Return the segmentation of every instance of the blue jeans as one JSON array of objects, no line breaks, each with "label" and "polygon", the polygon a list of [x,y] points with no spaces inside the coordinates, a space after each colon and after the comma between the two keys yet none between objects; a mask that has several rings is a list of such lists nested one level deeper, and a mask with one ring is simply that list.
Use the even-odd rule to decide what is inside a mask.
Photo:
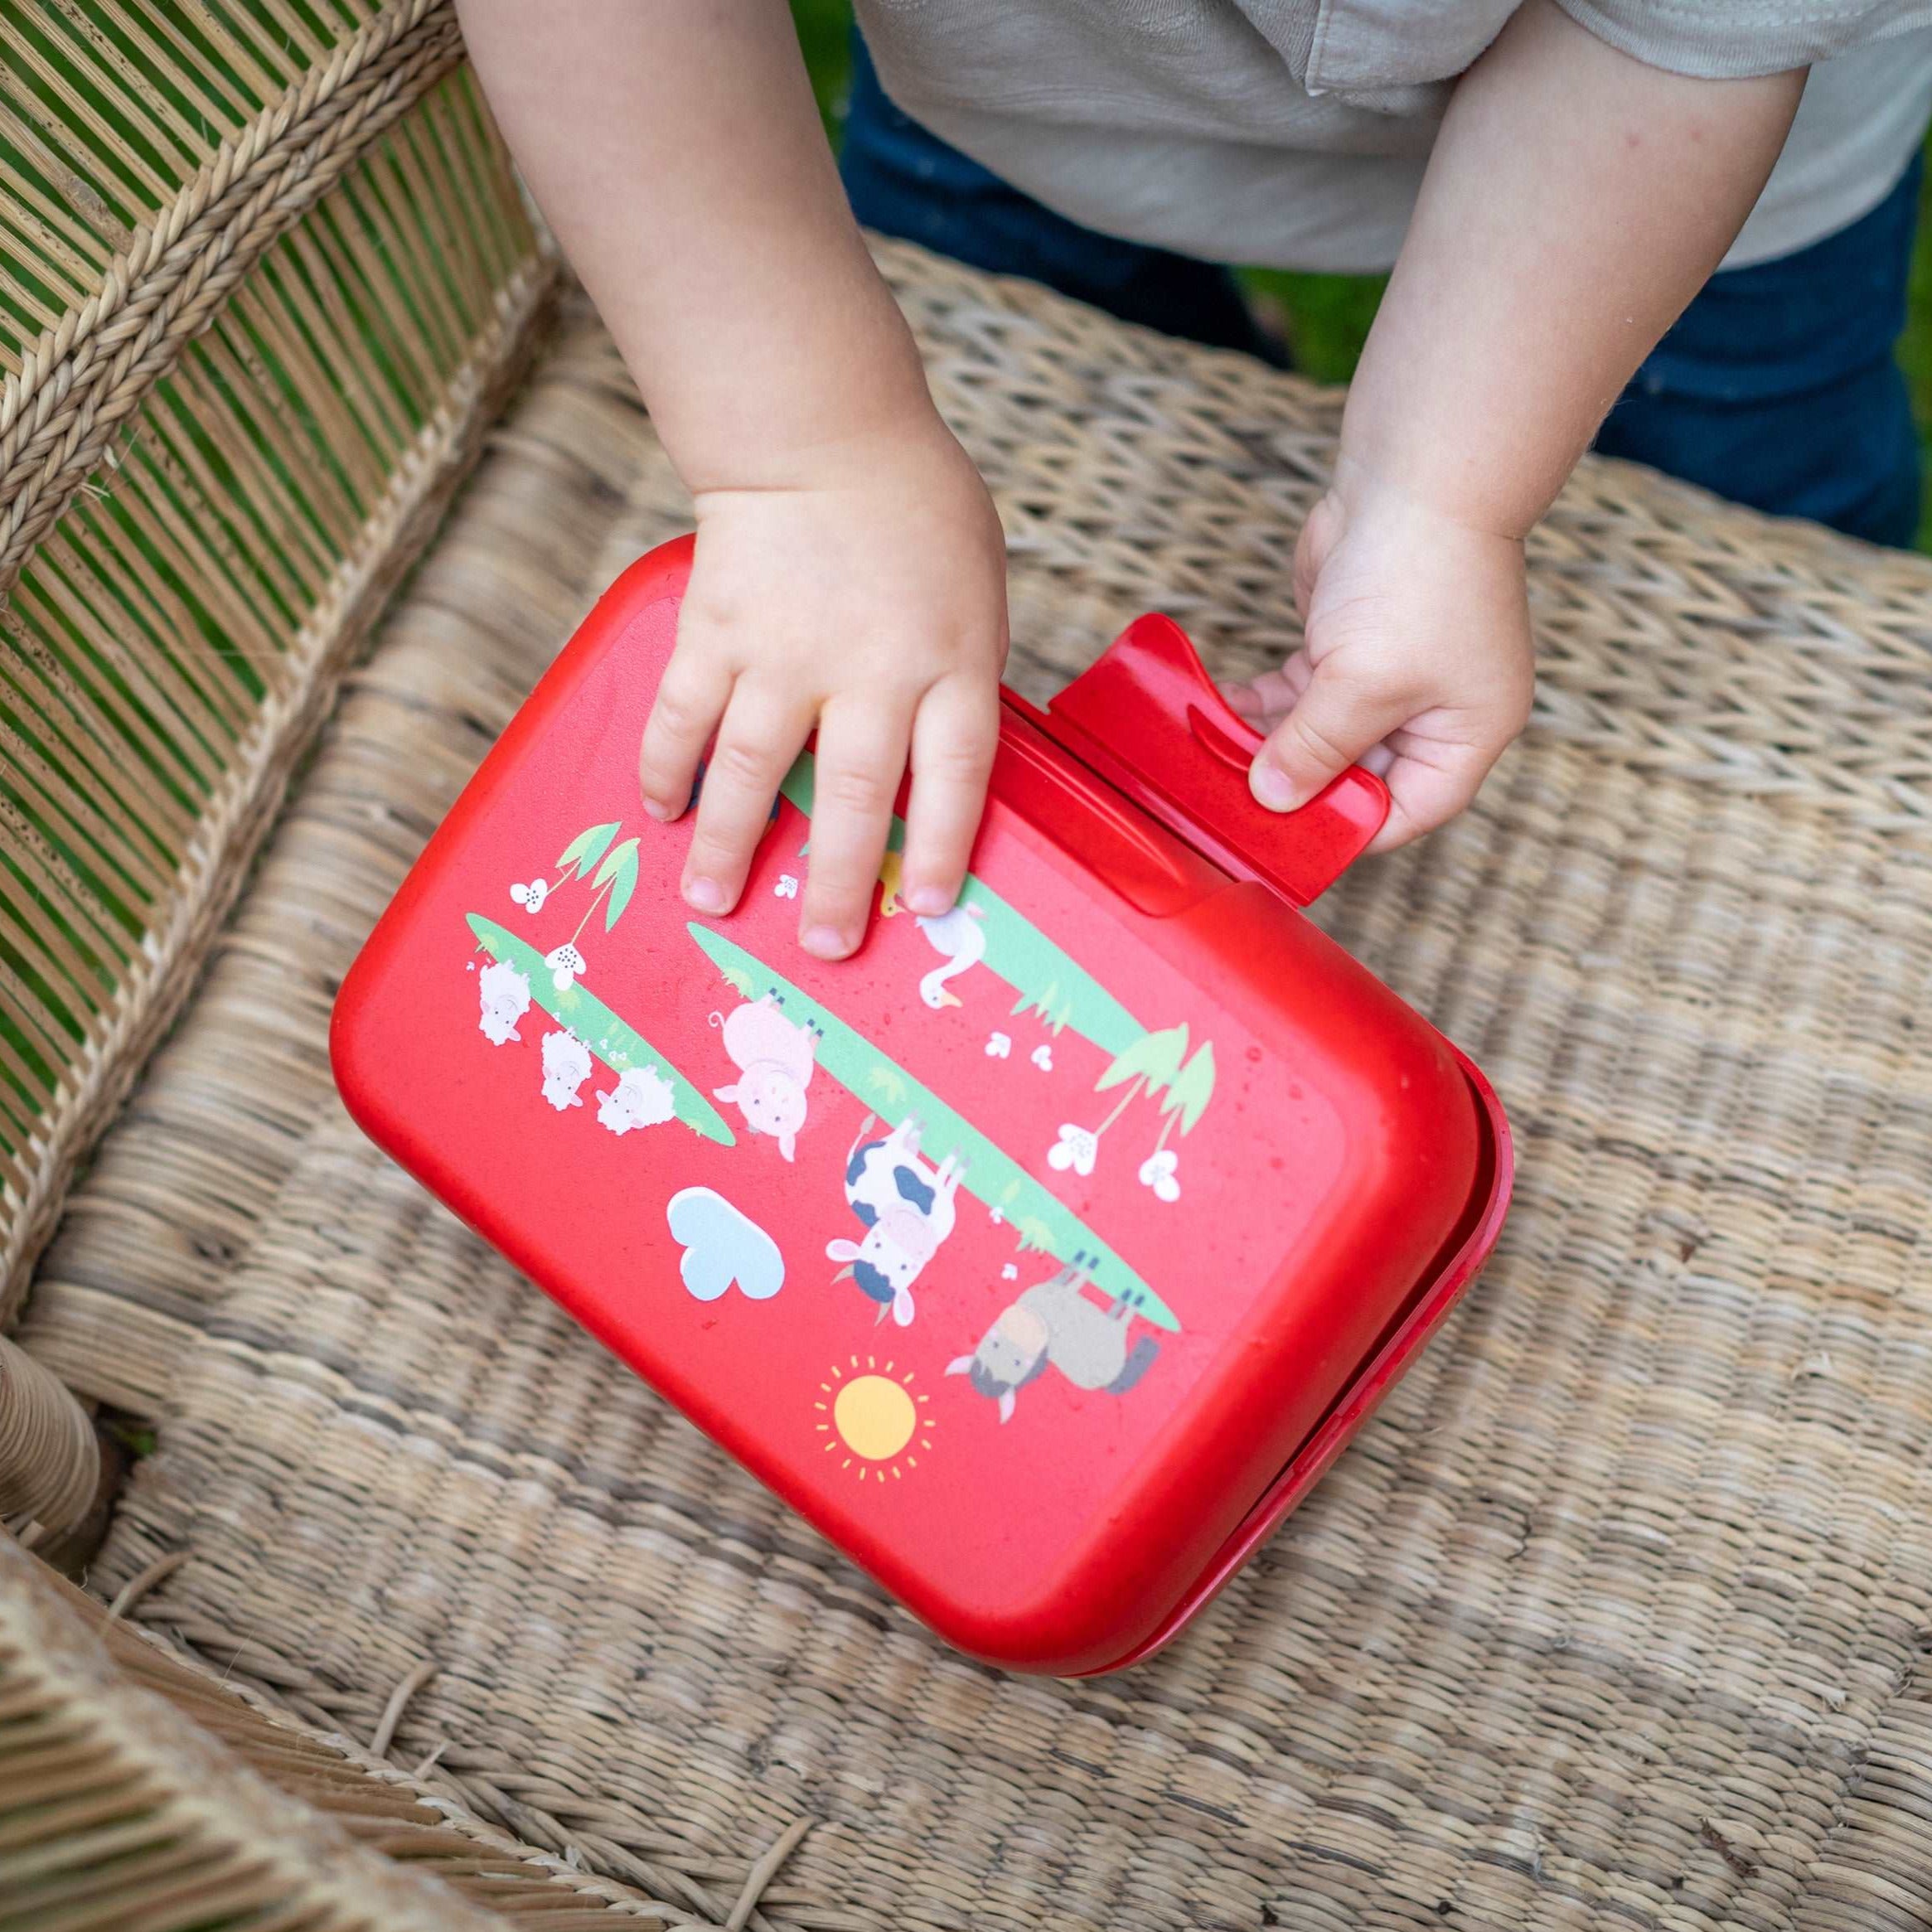
[{"label": "blue jeans", "polygon": [[[1919,522],[1920,452],[1905,385],[1891,352],[1903,324],[1921,168],[1918,159],[1872,212],[1812,246],[1774,261],[1715,274],[1639,370],[1598,433],[1598,449],[1647,463],[1760,510],[1808,517],[1877,542],[1909,547]],[[855,36],[855,66],[840,167],[859,221],[989,271],[1029,277],[1127,320],[1213,346],[1242,349],[1279,365],[1281,350],[1259,329],[1227,268],[1095,232],[1046,208],[903,114],[884,95],[862,43]]]}]

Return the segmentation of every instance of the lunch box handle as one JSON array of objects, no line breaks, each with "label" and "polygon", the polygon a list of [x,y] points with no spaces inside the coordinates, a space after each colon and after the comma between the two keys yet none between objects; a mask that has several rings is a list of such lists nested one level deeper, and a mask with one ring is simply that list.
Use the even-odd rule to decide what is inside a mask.
[{"label": "lunch box handle", "polygon": [[1253,799],[1247,771],[1264,736],[1227,704],[1180,626],[1165,615],[1150,614],[1136,619],[1095,663],[1066,687],[1043,712],[1008,693],[1007,702],[1173,830],[1234,875],[1260,881],[1300,908],[1318,898],[1373,841],[1388,814],[1389,795],[1382,781],[1361,766],[1351,767],[1308,803],[1290,813],[1273,813]]}]

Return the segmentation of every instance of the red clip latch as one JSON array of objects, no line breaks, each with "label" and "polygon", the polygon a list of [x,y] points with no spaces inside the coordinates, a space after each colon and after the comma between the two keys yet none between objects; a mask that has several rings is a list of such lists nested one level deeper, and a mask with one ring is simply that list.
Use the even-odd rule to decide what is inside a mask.
[{"label": "red clip latch", "polygon": [[1263,736],[1225,703],[1184,632],[1169,617],[1152,613],[1137,619],[1096,662],[1059,694],[1044,714],[1009,695],[1009,700],[1071,752],[1231,875],[1260,881],[1300,908],[1311,903],[1368,847],[1387,816],[1388,795],[1382,782],[1361,767],[1352,767],[1305,806],[1290,814],[1273,814],[1254,801],[1246,773]]}]

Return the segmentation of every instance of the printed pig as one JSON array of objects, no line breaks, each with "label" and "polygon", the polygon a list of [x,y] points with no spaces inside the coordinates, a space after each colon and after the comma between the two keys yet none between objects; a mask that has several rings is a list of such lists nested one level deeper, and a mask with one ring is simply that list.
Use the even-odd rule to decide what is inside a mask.
[{"label": "printed pig", "polygon": [[777,995],[767,993],[763,998],[740,1005],[729,1014],[711,1014],[710,1024],[721,1028],[725,1050],[741,1073],[736,1082],[714,1089],[715,1098],[737,1103],[752,1131],[774,1137],[786,1161],[794,1160],[797,1133],[805,1123],[807,1108],[806,1091],[815,1068],[819,1030],[809,1024],[795,1023],[785,1014]]},{"label": "printed pig", "polygon": [[1126,1339],[1133,1311],[1131,1302],[1119,1300],[1103,1308],[1082,1291],[1090,1277],[1092,1257],[1078,1255],[1051,1279],[1027,1289],[995,1318],[973,1354],[956,1358],[946,1368],[946,1375],[969,1375],[973,1388],[996,1402],[1002,1424],[1012,1417],[1018,1390],[1052,1367],[1077,1388],[1121,1395],[1139,1382],[1158,1353],[1158,1344],[1145,1334],[1129,1349]]},{"label": "printed pig", "polygon": [[543,1097],[559,1111],[583,1104],[579,1090],[592,1072],[592,1058],[586,1046],[569,1032],[553,1031],[545,1035],[542,1041]]},{"label": "printed pig", "polygon": [[879,1305],[879,1319],[889,1307],[895,1323],[904,1327],[915,1318],[910,1287],[955,1226],[955,1196],[963,1171],[950,1154],[936,1171],[918,1153],[920,1127],[908,1118],[884,1138],[865,1140],[874,1119],[869,1115],[849,1157],[844,1188],[847,1203],[866,1231],[862,1242],[834,1239],[826,1248],[828,1257],[846,1264],[834,1279],[851,1277],[862,1291]]}]

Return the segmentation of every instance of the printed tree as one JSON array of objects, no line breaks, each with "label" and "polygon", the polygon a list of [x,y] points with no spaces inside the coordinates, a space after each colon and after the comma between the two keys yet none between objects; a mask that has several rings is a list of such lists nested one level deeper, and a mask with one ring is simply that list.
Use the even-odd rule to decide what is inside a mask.
[{"label": "printed tree", "polygon": [[1183,1135],[1189,1134],[1203,1113],[1214,1090],[1215,1064],[1212,1042],[1204,1042],[1169,1085],[1160,1106],[1165,1118],[1158,1146],[1165,1146],[1169,1131],[1178,1119]]},{"label": "printed tree", "polygon": [[637,881],[639,839],[633,835],[613,848],[612,841],[622,826],[618,821],[585,829],[566,846],[557,864],[562,869],[552,891],[595,869],[591,879],[592,897],[569,942],[574,946],[600,902],[604,904],[604,930],[613,931],[632,898]]},{"label": "printed tree", "polygon": [[1168,1149],[1169,1139],[1177,1123],[1184,1136],[1197,1124],[1212,1097],[1216,1077],[1213,1043],[1205,1042],[1189,1058],[1189,1031],[1186,1024],[1146,1034],[1116,1056],[1095,1084],[1099,1093],[1125,1085],[1126,1091],[1098,1126],[1090,1131],[1070,1126],[1061,1131],[1066,1161],[1082,1173],[1092,1172],[1103,1137],[1137,1097],[1156,1099],[1163,1121],[1152,1152],[1142,1164],[1140,1179],[1165,1200],[1178,1199],[1177,1159]]}]

